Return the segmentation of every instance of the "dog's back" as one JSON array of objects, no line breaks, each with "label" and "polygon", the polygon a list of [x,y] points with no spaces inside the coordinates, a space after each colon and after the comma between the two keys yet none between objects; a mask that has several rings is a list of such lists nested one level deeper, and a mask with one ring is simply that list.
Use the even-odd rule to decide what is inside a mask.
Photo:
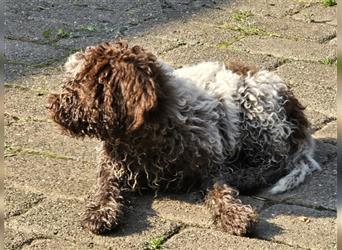
[{"label": "dog's back", "polygon": [[192,66],[179,69],[174,72],[177,76],[191,79],[194,84],[208,92],[212,96],[219,99],[225,105],[231,125],[232,131],[227,131],[234,143],[235,158],[226,160],[227,173],[223,173],[227,181],[241,191],[254,191],[258,188],[264,187],[276,183],[271,189],[270,193],[278,193],[286,191],[295,187],[304,181],[305,176],[320,168],[317,162],[313,159],[314,143],[308,130],[309,124],[305,117],[302,106],[283,82],[276,74],[264,70],[258,71],[244,67],[234,65],[230,68],[218,63],[205,62]]}]

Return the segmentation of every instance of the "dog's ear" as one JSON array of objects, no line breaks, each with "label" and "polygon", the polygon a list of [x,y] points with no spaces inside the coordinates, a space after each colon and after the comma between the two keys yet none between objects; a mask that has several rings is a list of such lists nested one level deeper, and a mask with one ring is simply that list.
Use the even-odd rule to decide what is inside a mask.
[{"label": "dog's ear", "polygon": [[127,59],[122,66],[122,70],[127,74],[122,74],[122,78],[118,79],[122,93],[126,108],[127,122],[128,122],[127,130],[132,131],[140,127],[144,122],[144,120],[149,111],[153,110],[157,105],[157,90],[158,86],[156,81],[160,72],[156,63],[156,58],[151,54],[144,52],[140,47],[136,46],[131,49]]},{"label": "dog's ear", "polygon": [[158,79],[161,79],[161,71],[154,55],[146,52],[139,46],[135,46],[129,49],[126,43],[121,42],[114,44],[106,43],[96,46],[87,48],[84,54],[85,61],[82,72],[76,76],[76,81],[80,82],[87,91],[86,101],[92,103],[96,103],[98,108],[103,112],[102,116],[107,128],[115,127],[121,131],[131,132],[141,127],[148,113],[156,108],[158,100]]}]

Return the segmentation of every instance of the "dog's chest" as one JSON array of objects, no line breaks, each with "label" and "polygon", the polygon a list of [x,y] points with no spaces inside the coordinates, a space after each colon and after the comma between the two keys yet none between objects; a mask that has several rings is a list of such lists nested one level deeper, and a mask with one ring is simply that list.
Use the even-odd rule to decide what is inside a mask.
[{"label": "dog's chest", "polygon": [[196,186],[200,181],[204,168],[211,165],[208,154],[200,149],[192,149],[175,140],[167,143],[154,143],[152,141],[147,145],[131,145],[127,144],[117,145],[112,151],[112,157],[117,164],[114,175],[120,176],[122,184],[131,190],[142,190],[146,189],[175,191],[192,189],[191,187]]}]

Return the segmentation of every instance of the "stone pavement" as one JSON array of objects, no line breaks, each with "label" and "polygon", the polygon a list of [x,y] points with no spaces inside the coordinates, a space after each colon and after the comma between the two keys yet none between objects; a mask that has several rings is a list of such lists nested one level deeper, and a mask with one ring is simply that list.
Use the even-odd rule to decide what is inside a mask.
[{"label": "stone pavement", "polygon": [[[6,0],[5,11],[6,18],[5,151],[6,176],[5,181],[5,249],[229,249],[336,249],[336,205],[336,46],[336,6],[325,7],[321,1],[309,0],[243,0],[236,3],[218,0],[162,0],[158,1],[146,0],[135,1],[111,0],[72,0],[30,0],[14,1]],[[296,95],[307,107],[306,112],[313,126],[313,132],[317,142],[316,159],[321,163],[323,170],[314,174],[295,190],[281,195],[271,196],[264,192],[243,199],[251,204],[260,212],[260,222],[252,238],[232,236],[214,229],[207,210],[187,196],[163,196],[155,199],[151,196],[135,197],[120,228],[108,236],[96,236],[82,230],[78,216],[84,209],[85,201],[95,183],[95,148],[99,142],[88,139],[80,141],[61,135],[54,125],[47,119],[44,106],[47,93],[58,89],[62,76],[61,66],[67,55],[85,46],[120,37],[126,38],[134,43],[142,45],[176,67],[205,60],[236,61],[257,65],[275,71],[285,79]]]}]

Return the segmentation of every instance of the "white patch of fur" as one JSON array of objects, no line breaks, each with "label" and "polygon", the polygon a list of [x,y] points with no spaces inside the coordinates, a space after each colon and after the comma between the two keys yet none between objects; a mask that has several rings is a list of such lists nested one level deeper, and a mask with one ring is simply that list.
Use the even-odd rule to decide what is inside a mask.
[{"label": "white patch of fur", "polygon": [[[251,120],[257,120],[260,122],[262,127],[268,128],[268,133],[272,134],[272,140],[276,142],[284,142],[290,135],[293,125],[286,120],[286,114],[281,102],[281,98],[279,95],[279,91],[286,91],[287,87],[280,78],[280,77],[271,72],[263,70],[256,73],[256,74],[245,79],[246,86],[241,87],[237,92],[244,92],[246,87],[249,89],[244,93],[248,93],[246,97],[250,102],[245,102],[246,108],[248,111],[247,117]],[[242,101],[245,98],[241,98]]]},{"label": "white patch of fur", "polygon": [[69,56],[65,64],[64,65],[65,70],[68,76],[75,78],[78,73],[81,72],[84,66],[84,56],[83,52],[77,52]]},{"label": "white patch of fur", "polygon": [[321,169],[319,165],[313,158],[309,157],[307,158],[308,162],[307,163],[303,161],[297,163],[295,167],[289,174],[282,178],[271,188],[269,192],[273,194],[281,193],[292,189],[296,187],[300,184],[304,182],[306,176],[310,175],[313,172]]},{"label": "white patch of fur", "polygon": [[239,117],[238,118],[239,108],[234,102],[233,96],[237,88],[238,84],[241,80],[240,76],[225,68],[224,64],[216,62],[204,62],[191,66],[182,68],[175,70],[174,74],[178,77],[189,80],[196,86],[202,89],[211,96],[223,103],[228,117],[229,117],[227,127],[226,129],[229,130],[228,137],[229,137],[228,144],[230,145],[230,149],[234,149],[236,147],[237,141],[239,137],[239,131],[238,127]]},{"label": "white patch of fur", "polygon": [[293,164],[294,168],[289,174],[277,181],[269,191],[271,194],[275,194],[284,192],[292,189],[304,182],[306,176],[310,175],[312,172],[321,170],[320,166],[312,157],[314,149],[314,142],[311,136],[306,137],[309,138],[306,143],[302,144],[297,152],[290,157],[289,165]]}]

